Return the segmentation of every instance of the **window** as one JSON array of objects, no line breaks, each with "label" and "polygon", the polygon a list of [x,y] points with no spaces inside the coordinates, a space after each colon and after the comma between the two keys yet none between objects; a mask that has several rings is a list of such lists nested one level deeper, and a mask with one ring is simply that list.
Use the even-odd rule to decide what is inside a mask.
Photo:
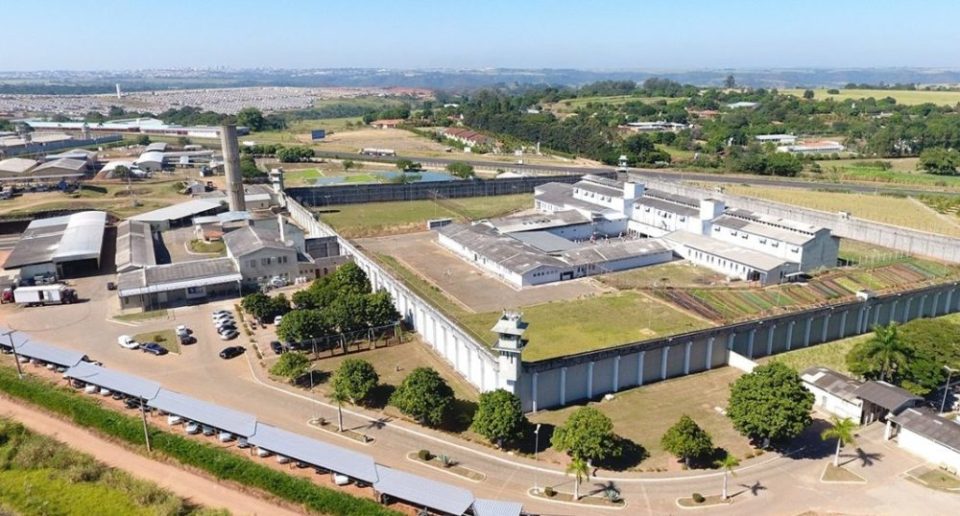
[{"label": "window", "polygon": [[250,260],[249,262],[249,266],[253,268],[257,267],[256,266],[256,260]]},{"label": "window", "polygon": [[272,263],[272,259],[271,257],[261,258],[261,265],[266,266],[271,264]]},{"label": "window", "polygon": [[749,235],[747,234],[742,234],[741,237],[742,239],[747,240],[749,237]]},{"label": "window", "polygon": [[685,222],[686,218],[686,217],[681,216],[683,217],[679,217],[679,221],[681,222]]},{"label": "window", "polygon": [[768,243],[766,238],[761,238],[760,240],[759,238],[759,243],[762,244]]},{"label": "window", "polygon": [[795,253],[799,253],[800,249],[795,247],[796,248],[791,248],[791,252]]},{"label": "window", "polygon": [[778,247],[779,247],[779,242],[774,241],[774,242],[771,243],[771,246],[775,248]]},{"label": "window", "polygon": [[718,226],[714,226],[713,229],[714,232],[719,232],[721,228]]}]

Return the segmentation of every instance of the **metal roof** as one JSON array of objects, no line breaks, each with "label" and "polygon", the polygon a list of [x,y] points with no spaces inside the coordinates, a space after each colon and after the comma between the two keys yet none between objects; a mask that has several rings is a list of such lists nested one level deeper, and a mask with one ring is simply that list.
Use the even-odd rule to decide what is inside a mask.
[{"label": "metal roof", "polygon": [[79,380],[118,392],[147,400],[154,398],[162,387],[158,383],[112,370],[87,362],[81,362],[66,371],[65,376]]},{"label": "metal roof", "polygon": [[9,159],[0,160],[0,172],[4,172],[18,174],[23,174],[38,164],[37,160],[22,158],[7,158]]},{"label": "metal roof", "polygon": [[523,232],[511,233],[510,236],[545,253],[554,253],[571,250],[578,248],[577,244],[571,241],[547,231],[521,231]]},{"label": "metal roof", "polygon": [[166,150],[169,145],[165,142],[155,142],[149,144],[145,147],[144,152],[162,152]]},{"label": "metal roof", "polygon": [[217,209],[226,204],[225,198],[212,199],[208,198],[199,198],[137,215],[130,217],[130,220],[139,220],[149,222],[161,222],[181,219],[191,217],[213,210]]},{"label": "metal roof", "polygon": [[889,419],[903,428],[926,438],[960,454],[960,424],[940,416],[927,409],[908,408],[899,414]]},{"label": "metal roof", "polygon": [[401,499],[417,506],[429,508],[451,514],[462,515],[468,510],[474,501],[474,495],[468,490],[444,483],[432,480],[377,464],[378,481],[374,485],[374,489],[378,492]]},{"label": "metal roof", "polygon": [[766,222],[759,219],[748,220],[725,214],[716,218],[713,223],[718,226],[725,228],[785,242],[794,245],[801,246],[814,239],[816,228],[805,230],[794,229],[788,226]]},{"label": "metal roof", "polygon": [[901,388],[885,382],[879,381],[868,381],[856,389],[854,393],[857,397],[870,402],[896,414],[903,406],[914,404],[923,399]]},{"label": "metal roof", "polygon": [[475,516],[520,516],[522,512],[522,504],[517,502],[513,502],[484,499],[476,499],[473,504],[473,512]]},{"label": "metal roof", "polygon": [[293,248],[280,241],[280,232],[275,230],[251,226],[247,226],[225,234],[223,239],[226,246],[229,250],[231,256],[238,258],[250,253],[266,248],[288,250],[293,250]]},{"label": "metal roof", "polygon": [[87,211],[64,216],[34,220],[29,224],[4,264],[4,268],[18,268],[26,265],[51,262],[62,262],[87,259],[100,259],[107,213],[98,211]]},{"label": "metal roof", "polygon": [[24,341],[18,344],[15,339],[16,352],[22,356],[65,367],[73,367],[87,358],[84,353],[68,350],[40,342],[28,341]]},{"label": "metal roof", "polygon": [[142,221],[126,220],[117,225],[117,233],[115,263],[117,272],[120,273],[156,264],[155,250],[152,230],[149,224]]},{"label": "metal roof", "polygon": [[61,158],[40,165],[30,171],[28,176],[33,177],[74,177],[86,175],[87,161],[79,159]]},{"label": "metal roof", "polygon": [[224,257],[161,265],[147,266],[141,269],[124,272],[118,275],[118,289],[119,295],[124,297],[134,295],[171,291],[191,287],[196,287],[241,281],[243,276],[238,272],[236,263],[232,258]]},{"label": "metal roof", "polygon": [[332,445],[281,429],[273,426],[258,422],[253,436],[249,437],[248,442],[256,446],[295,460],[302,461],[314,466],[318,466],[372,484],[378,480],[376,465],[372,457]]},{"label": "metal roof", "polygon": [[858,398],[855,394],[856,389],[860,386],[860,383],[831,369],[824,367],[815,366],[804,370],[801,374],[801,379],[805,382],[809,383],[833,395],[845,400],[852,402],[857,402]]},{"label": "metal roof", "polygon": [[575,210],[567,210],[551,213],[539,213],[522,216],[514,216],[492,219],[488,221],[502,233],[510,233],[543,230],[558,227],[563,227],[580,224],[586,224],[591,222],[590,218]]},{"label": "metal roof", "polygon": [[586,244],[564,252],[559,256],[562,260],[571,265],[601,264],[607,262],[636,257],[667,253],[672,257],[672,248],[659,239],[650,238],[632,239],[624,239],[614,238],[607,240],[599,240],[592,244]]},{"label": "metal roof", "polygon": [[165,159],[165,155],[163,152],[155,151],[148,151],[141,154],[135,161],[136,164],[139,164],[149,162],[154,162],[162,164]]},{"label": "metal roof", "polygon": [[148,401],[148,406],[226,431],[238,436],[250,438],[256,431],[257,423],[255,417],[250,414],[233,410],[172,391],[161,388],[153,399]]},{"label": "metal roof", "polygon": [[663,237],[666,241],[681,245],[743,265],[759,271],[770,271],[788,262],[782,259],[723,241],[684,231],[675,231]]}]

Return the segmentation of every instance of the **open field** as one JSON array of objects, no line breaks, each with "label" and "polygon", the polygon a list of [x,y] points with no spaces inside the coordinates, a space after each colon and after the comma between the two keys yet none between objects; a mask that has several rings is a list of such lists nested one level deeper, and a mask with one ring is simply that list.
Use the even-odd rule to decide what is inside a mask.
[{"label": "open field", "polygon": [[317,148],[322,151],[341,152],[345,155],[356,155],[361,148],[386,148],[395,150],[398,155],[409,156],[429,156],[452,155],[444,151],[448,148],[448,146],[403,129],[378,129],[366,127],[355,130],[335,133],[322,140]]},{"label": "open field", "polygon": [[854,193],[845,193],[792,189],[777,189],[739,185],[727,185],[724,190],[729,193],[766,199],[777,202],[796,205],[831,213],[843,211],[849,212],[853,217],[930,232],[940,233],[951,236],[960,236],[960,226],[946,223],[939,215],[931,210],[919,209],[916,202],[907,198]]},{"label": "open field", "polygon": [[814,366],[824,366],[844,374],[851,375],[847,368],[845,357],[854,346],[871,338],[873,334],[865,334],[812,346],[758,359],[759,363],[781,362],[799,372]]},{"label": "open field", "polygon": [[[127,185],[116,182],[108,182],[85,183],[81,189],[73,194],[67,194],[60,192],[38,192],[28,193],[0,202],[0,216],[9,216],[26,215],[39,212],[67,209],[82,209],[105,210],[119,217],[127,217],[190,199],[178,192],[181,179],[170,179],[165,177],[160,180],[132,183],[132,195],[128,192]],[[133,206],[133,196],[139,201],[139,206]]]},{"label": "open field", "polygon": [[[637,469],[665,468],[676,470],[680,469],[675,459],[661,448],[660,440],[664,432],[684,415],[688,415],[711,435],[714,445],[724,449],[741,459],[752,450],[747,439],[735,431],[729,419],[717,410],[726,407],[729,394],[729,385],[741,375],[741,371],[729,367],[725,367],[691,376],[668,380],[618,393],[614,400],[588,403],[613,419],[615,433],[644,447],[649,454],[648,458],[638,465]],[[572,406],[560,410],[542,411],[529,415],[531,422],[557,425],[561,425],[578,406]],[[546,460],[561,461],[561,456],[551,449],[542,455]]]},{"label": "open field", "polygon": [[458,221],[473,220],[500,216],[532,206],[532,194],[519,194],[517,195],[478,197],[446,200],[441,203],[430,200],[402,202],[374,203],[336,206],[320,213],[320,219],[333,227],[345,238],[354,238],[388,235],[424,231],[426,220],[437,218],[453,218]]},{"label": "open field", "polygon": [[[823,160],[818,162],[822,172],[808,174],[809,177],[819,180],[827,180],[837,183],[847,182],[897,184],[928,188],[932,190],[945,188],[960,188],[960,177],[931,174],[917,168],[918,158],[881,159],[880,160],[864,159]],[[890,164],[890,168],[886,169],[878,165],[878,161]]]},{"label": "open field", "polygon": [[596,280],[603,284],[619,290],[647,289],[672,287],[679,288],[715,285],[725,282],[724,276],[704,267],[700,267],[686,260],[677,260],[677,261],[597,276]]},{"label": "open field", "polygon": [[[950,91],[943,92],[939,91],[884,90],[880,89],[840,89],[838,94],[827,94],[827,88],[814,89],[815,99],[820,100],[831,98],[840,101],[851,99],[873,98],[878,99],[889,97],[894,98],[898,104],[909,105],[917,105],[925,103],[930,103],[944,105],[953,105],[960,102],[960,92]],[[784,94],[801,96],[805,90],[800,88],[778,90]]]},{"label": "open field", "polygon": [[550,106],[546,106],[548,110],[558,113],[571,113],[580,108],[585,107],[589,104],[602,104],[614,106],[618,106],[631,102],[640,102],[650,104],[660,101],[670,102],[680,100],[675,98],[663,97],[644,97],[629,95],[617,95],[615,96],[606,96],[586,97],[562,100]]},{"label": "open field", "polygon": [[52,439],[30,432],[14,421],[0,418],[0,453],[3,457],[4,466],[0,476],[0,507],[15,514],[43,514],[76,515],[103,514],[148,515],[156,514],[205,515],[224,514],[224,512],[200,509],[187,505],[186,501],[152,483],[137,479],[124,472],[109,467]]}]

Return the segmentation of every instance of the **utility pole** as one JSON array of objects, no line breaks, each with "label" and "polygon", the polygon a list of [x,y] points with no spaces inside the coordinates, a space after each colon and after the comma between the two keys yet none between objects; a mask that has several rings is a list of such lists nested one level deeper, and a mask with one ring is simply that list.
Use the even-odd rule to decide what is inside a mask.
[{"label": "utility pole", "polygon": [[23,380],[23,374],[21,365],[12,336],[12,334],[16,332],[16,330],[11,328],[11,329],[3,334],[8,337],[10,345],[11,350],[13,354],[18,374],[19,379]]},{"label": "utility pole", "polygon": [[[535,435],[535,445],[534,456],[535,462],[538,462],[539,435],[539,431],[542,425],[538,423],[536,426],[534,433]],[[539,480],[539,468],[536,468],[534,474],[535,472],[535,480],[534,493],[537,494],[540,492],[538,478]]]},{"label": "utility pole", "polygon": [[152,452],[150,437],[147,423],[145,407],[145,401],[143,398],[139,398],[140,406],[140,410],[141,414],[146,446],[148,452]]},{"label": "utility pole", "polygon": [[943,396],[939,412],[941,415],[945,409],[946,400],[947,400],[952,373],[958,371],[949,366],[945,365],[942,367],[948,371],[948,376],[945,383]]}]

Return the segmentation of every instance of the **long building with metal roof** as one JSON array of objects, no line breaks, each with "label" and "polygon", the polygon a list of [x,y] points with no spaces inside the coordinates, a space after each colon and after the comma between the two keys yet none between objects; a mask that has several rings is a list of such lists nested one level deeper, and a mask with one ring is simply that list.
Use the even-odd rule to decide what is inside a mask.
[{"label": "long building with metal roof", "polygon": [[94,267],[99,271],[107,214],[100,211],[86,211],[64,216],[33,220],[28,226],[2,266],[7,270],[18,269],[22,279],[50,275],[58,277],[67,277]]}]

